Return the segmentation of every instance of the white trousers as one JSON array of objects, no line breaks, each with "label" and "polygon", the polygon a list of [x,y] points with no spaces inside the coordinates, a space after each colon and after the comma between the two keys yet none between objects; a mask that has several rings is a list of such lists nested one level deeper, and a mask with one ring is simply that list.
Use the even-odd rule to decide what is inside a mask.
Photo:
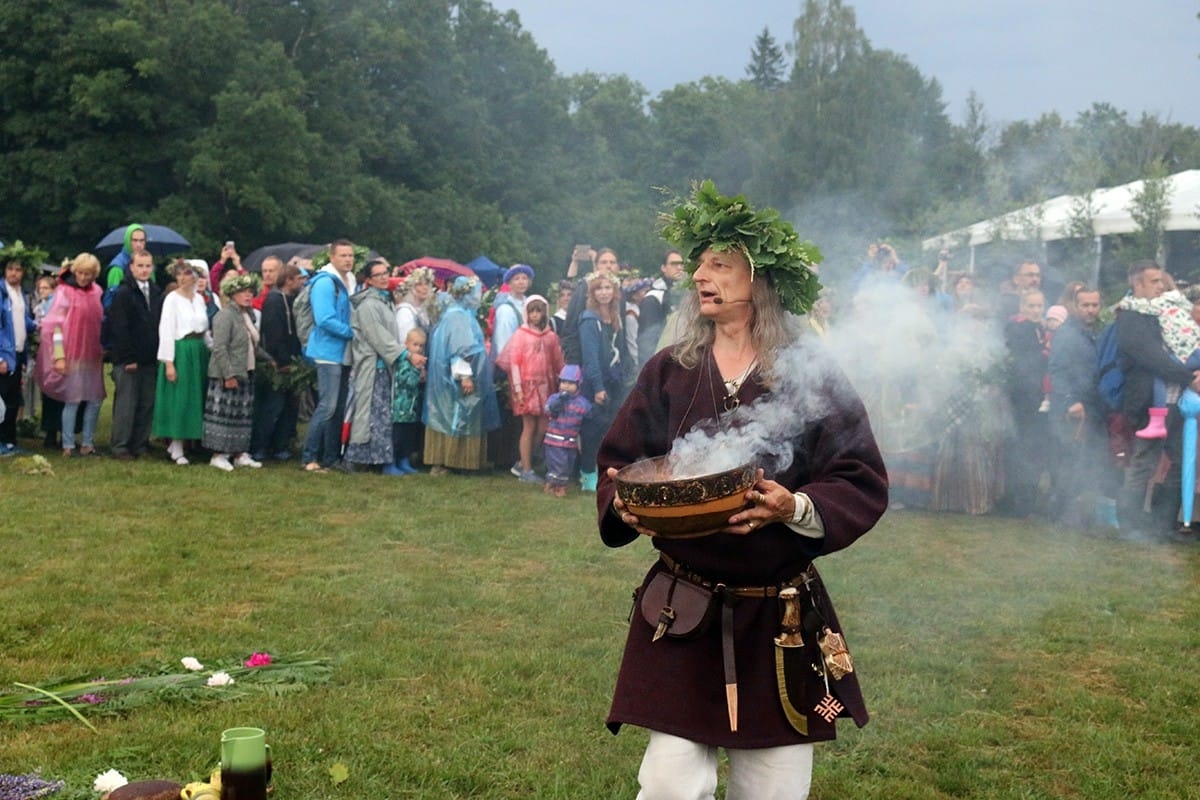
[{"label": "white trousers", "polygon": [[[652,730],[638,775],[640,790],[636,800],[714,800],[717,786],[717,748]],[[808,743],[788,746],[758,749],[726,749],[731,765],[725,800],[805,800],[809,794],[813,760],[813,746]]]}]

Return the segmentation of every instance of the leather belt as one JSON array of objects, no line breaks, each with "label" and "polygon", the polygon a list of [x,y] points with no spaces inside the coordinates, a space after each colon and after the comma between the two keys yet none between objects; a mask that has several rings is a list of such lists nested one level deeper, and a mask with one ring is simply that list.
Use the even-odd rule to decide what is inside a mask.
[{"label": "leather belt", "polygon": [[811,562],[800,574],[778,585],[732,587],[720,582],[714,582],[690,570],[660,550],[659,559],[671,573],[683,579],[716,593],[728,594],[739,597],[768,598],[777,597],[780,591],[785,588],[807,587],[816,577],[815,567]]},{"label": "leather belt", "polygon": [[812,562],[799,575],[779,585],[731,587],[719,582],[713,582],[688,570],[669,556],[659,551],[659,559],[668,569],[680,578],[708,589],[720,598],[722,658],[727,707],[731,731],[736,732],[738,728],[738,692],[733,630],[733,604],[728,600],[732,597],[776,598],[782,588],[802,587],[807,591],[810,583],[817,577]]}]

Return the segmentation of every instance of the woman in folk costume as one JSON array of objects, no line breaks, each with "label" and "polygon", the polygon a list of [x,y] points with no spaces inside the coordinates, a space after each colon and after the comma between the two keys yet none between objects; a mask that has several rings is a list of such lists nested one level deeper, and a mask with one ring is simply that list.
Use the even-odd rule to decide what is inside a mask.
[{"label": "woman in folk costume", "polygon": [[[687,327],[681,341],[650,359],[605,437],[600,450],[599,525],[602,541],[616,548],[648,535],[660,555],[639,590],[639,602],[654,581],[685,582],[711,595],[717,611],[683,638],[665,611],[652,620],[640,601],[631,622],[608,722],[614,732],[627,723],[651,730],[639,776],[641,800],[713,798],[717,783],[717,750],[724,747],[730,759],[727,798],[742,800],[802,799],[809,794],[813,742],[835,738],[835,718],[846,715],[862,726],[868,717],[835,612],[812,560],[848,546],[873,527],[887,506],[887,475],[862,404],[848,382],[792,315],[805,313],[816,299],[819,286],[812,268],[820,256],[772,209],[754,210],[742,196],[724,197],[707,181],[667,219],[663,236],[686,256],[693,286],[680,311]],[[668,454],[676,437],[711,425],[742,438],[751,419],[774,419],[772,460],[760,459],[755,482],[721,531],[696,538],[655,536],[616,496],[617,470],[637,460]],[[796,589],[791,625],[778,595],[785,587]]]},{"label": "woman in folk costume", "polygon": [[229,271],[221,281],[220,288],[227,302],[212,320],[212,350],[209,362],[203,421],[203,446],[213,452],[210,465],[225,472],[233,471],[234,467],[260,468],[262,464],[249,455],[254,405],[254,372],[258,361],[269,362],[271,358],[261,345],[259,332],[254,323],[252,302],[259,289],[259,280],[256,274]]},{"label": "woman in folk costume", "polygon": [[398,291],[403,293],[395,307],[395,312],[398,340],[402,344],[406,341],[410,330],[415,327],[420,327],[428,334],[432,327],[432,317],[430,311],[436,292],[434,271],[428,267],[415,267],[405,278],[394,278],[393,282],[400,280]]},{"label": "woman in folk costume", "polygon": [[210,332],[210,317],[200,287],[207,284],[206,274],[197,265],[178,258],[170,270],[177,287],[164,297],[159,324],[158,371],[152,436],[169,440],[168,457],[177,465],[186,466],[189,462],[185,454],[185,441],[202,439],[205,394],[212,339]]},{"label": "woman in folk costume", "polygon": [[404,474],[394,464],[392,432],[392,408],[394,372],[404,347],[397,334],[397,321],[390,304],[389,269],[385,261],[376,259],[367,262],[359,274],[361,290],[351,297],[352,356],[353,408],[351,414],[350,437],[345,456],[349,462],[378,468],[390,475]]},{"label": "woman in folk costume", "polygon": [[492,363],[487,354],[483,332],[476,315],[481,303],[481,286],[477,278],[460,276],[449,287],[444,296],[445,305],[429,340],[424,421],[426,428],[423,461],[431,467],[431,474],[445,474],[449,468],[474,471],[484,468],[487,461],[487,433],[499,427],[499,411],[492,378]]}]

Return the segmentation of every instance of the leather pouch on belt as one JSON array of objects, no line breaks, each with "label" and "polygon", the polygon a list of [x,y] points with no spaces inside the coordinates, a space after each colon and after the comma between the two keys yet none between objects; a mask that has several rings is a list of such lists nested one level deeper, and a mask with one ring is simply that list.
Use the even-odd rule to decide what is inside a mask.
[{"label": "leather pouch on belt", "polygon": [[718,605],[717,598],[711,590],[685,580],[668,572],[658,572],[641,593],[639,605],[643,617],[655,630],[654,641],[664,636],[688,639],[697,637],[705,631],[713,618]]}]

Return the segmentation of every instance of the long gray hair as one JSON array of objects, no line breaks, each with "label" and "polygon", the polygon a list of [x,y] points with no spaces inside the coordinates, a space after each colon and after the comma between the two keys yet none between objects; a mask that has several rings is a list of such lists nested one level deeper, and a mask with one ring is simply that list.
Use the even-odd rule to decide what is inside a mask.
[{"label": "long gray hair", "polygon": [[[759,382],[765,385],[773,385],[775,377],[774,368],[777,354],[796,340],[802,334],[796,318],[785,311],[775,289],[766,276],[761,274],[751,282],[751,302],[753,313],[750,336],[757,354]],[[685,321],[681,337],[672,350],[673,357],[685,368],[693,369],[700,365],[715,341],[716,325],[714,321],[699,314],[698,292],[690,291],[680,303],[679,318]]]}]

